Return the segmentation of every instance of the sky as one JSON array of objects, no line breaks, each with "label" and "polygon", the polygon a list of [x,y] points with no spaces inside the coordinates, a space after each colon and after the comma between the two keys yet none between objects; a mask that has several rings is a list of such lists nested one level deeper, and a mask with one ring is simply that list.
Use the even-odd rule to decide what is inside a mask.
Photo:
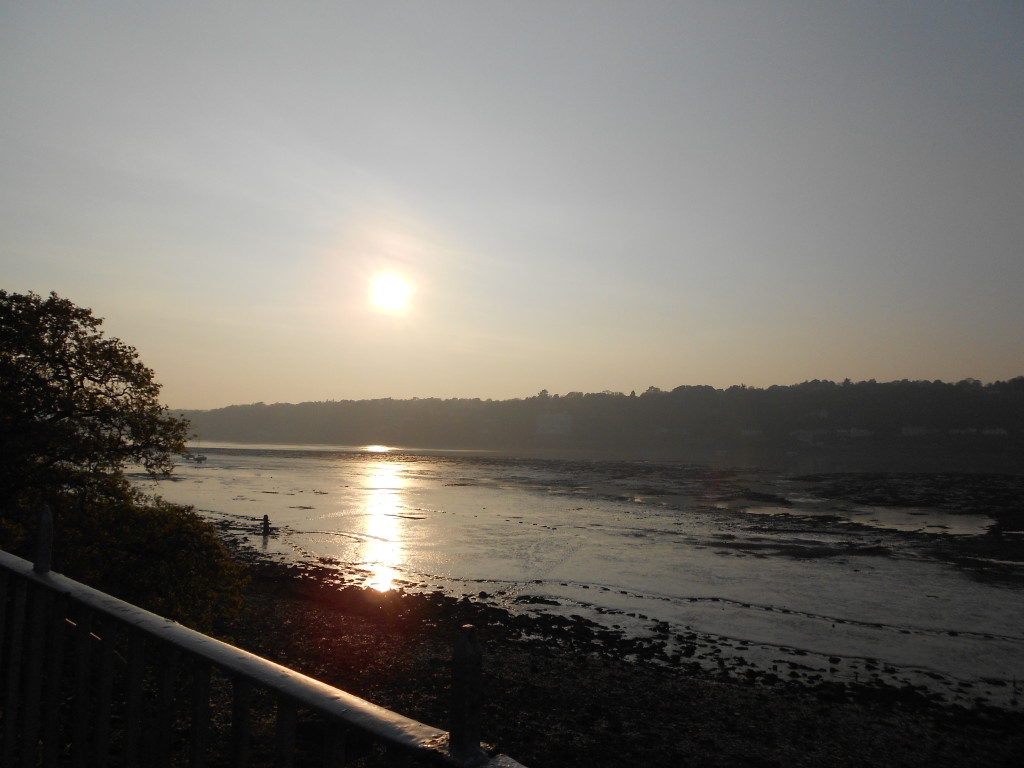
[{"label": "sky", "polygon": [[[786,385],[814,379],[1004,380],[1024,373],[1024,2],[860,0],[657,2],[642,0],[155,2],[0,2],[0,289],[59,294],[105,318],[105,331],[133,346],[163,385],[162,398],[171,408],[215,408],[233,404],[420,397],[504,399],[551,393],[671,389],[680,385]],[[399,290],[374,291],[382,274]]]}]

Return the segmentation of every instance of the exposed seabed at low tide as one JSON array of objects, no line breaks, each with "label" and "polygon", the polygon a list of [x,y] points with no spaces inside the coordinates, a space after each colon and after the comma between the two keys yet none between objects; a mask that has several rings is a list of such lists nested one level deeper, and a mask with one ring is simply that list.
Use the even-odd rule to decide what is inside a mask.
[{"label": "exposed seabed at low tide", "polygon": [[[797,478],[759,471],[724,472],[678,465],[534,461],[406,455],[388,456],[212,449],[206,466],[183,466],[177,482],[161,482],[156,490],[168,500],[193,504],[228,535],[270,558],[329,569],[343,583],[409,591],[441,591],[590,633],[613,652],[672,665],[693,665],[753,681],[905,687],[949,703],[1021,708],[1024,673],[1024,571],[1018,534],[989,532],[994,520],[975,507],[962,510],[888,502],[885,484],[907,485],[907,477],[872,477],[874,497],[843,486],[835,476]],[[259,523],[265,513],[273,523],[271,536],[261,536]]]}]

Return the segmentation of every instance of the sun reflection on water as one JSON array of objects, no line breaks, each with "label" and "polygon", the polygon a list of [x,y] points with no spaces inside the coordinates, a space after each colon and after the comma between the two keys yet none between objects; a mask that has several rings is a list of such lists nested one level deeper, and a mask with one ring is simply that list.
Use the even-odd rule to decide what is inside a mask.
[{"label": "sun reflection on water", "polygon": [[363,561],[370,567],[371,573],[366,585],[383,592],[392,590],[397,575],[396,566],[401,562],[401,546],[398,540],[401,508],[400,501],[403,482],[398,475],[398,468],[391,464],[380,464],[375,466],[367,481],[368,496],[366,533],[368,537],[362,555]]}]

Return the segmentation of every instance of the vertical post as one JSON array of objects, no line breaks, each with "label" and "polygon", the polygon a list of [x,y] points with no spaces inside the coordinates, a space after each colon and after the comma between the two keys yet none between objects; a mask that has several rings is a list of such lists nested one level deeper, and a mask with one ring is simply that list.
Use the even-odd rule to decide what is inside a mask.
[{"label": "vertical post", "polygon": [[92,635],[93,619],[93,612],[87,605],[80,604],[76,616],[77,620],[75,642],[76,663],[71,734],[72,760],[72,768],[84,768],[90,763],[87,739],[89,728],[88,715],[93,704],[91,683],[92,677],[93,639]]},{"label": "vertical post", "polygon": [[270,534],[270,526],[269,515],[265,514],[263,517],[262,526],[262,536],[267,538]]},{"label": "vertical post", "polygon": [[46,673],[47,685],[42,711],[49,714],[44,720],[42,739],[42,768],[57,768],[60,751],[66,739],[62,738],[62,723],[66,718],[56,716],[60,710],[63,697],[67,691],[67,687],[63,685],[65,655],[64,651],[68,622],[68,598],[66,594],[57,594],[53,602],[51,620],[52,634]]},{"label": "vertical post", "polygon": [[93,703],[93,742],[96,747],[91,766],[97,768],[106,768],[111,758],[111,743],[115,664],[116,657],[115,638],[116,632],[113,619],[104,618],[100,621],[98,632],[93,636],[98,644],[97,651],[99,655],[97,673],[94,684],[95,696]]},{"label": "vertical post", "polygon": [[231,741],[231,764],[243,768],[249,767],[251,728],[251,708],[252,688],[251,683],[243,677],[237,677],[232,679],[233,689]]},{"label": "vertical post", "polygon": [[53,513],[48,503],[43,502],[40,512],[37,546],[35,561],[32,567],[36,573],[43,574],[50,572],[52,560],[52,548],[54,528]]},{"label": "vertical post", "polygon": [[36,587],[30,595],[29,606],[27,657],[25,666],[24,703],[24,720],[22,730],[22,741],[24,748],[22,755],[22,765],[37,765],[34,759],[39,743],[39,736],[41,732],[42,714],[40,710],[44,684],[43,671],[46,654],[47,637],[50,633],[49,619],[55,595],[49,590]]},{"label": "vertical post", "polygon": [[297,709],[295,702],[279,694],[277,702],[276,737],[277,760],[276,765],[282,768],[293,768],[295,764]]},{"label": "vertical post", "polygon": [[207,764],[207,752],[209,740],[211,712],[210,701],[210,687],[211,669],[204,660],[196,658],[192,663],[193,696],[192,705],[191,739],[190,748],[190,767],[195,768],[204,768]]},{"label": "vertical post", "polygon": [[22,703],[21,679],[23,675],[22,662],[24,647],[27,606],[28,582],[18,578],[15,588],[12,622],[12,631],[5,661],[7,668],[6,693],[3,712],[2,764],[9,765],[15,761],[17,748],[16,739]]},{"label": "vertical post", "polygon": [[488,757],[480,745],[480,708],[482,697],[482,653],[473,625],[467,624],[461,627],[456,641],[452,662],[452,675],[450,725],[450,749],[452,757],[467,767],[484,763]]},{"label": "vertical post", "polygon": [[145,640],[142,633],[129,630],[127,656],[127,670],[125,683],[126,699],[124,722],[124,744],[123,749],[125,764],[129,768],[138,768],[142,763],[140,757],[143,751],[143,697],[145,690]]},{"label": "vertical post", "polygon": [[175,715],[175,698],[179,658],[179,652],[172,646],[168,646],[163,649],[160,667],[157,672],[157,689],[154,709],[155,725],[150,756],[150,764],[165,767],[170,765],[172,738]]}]

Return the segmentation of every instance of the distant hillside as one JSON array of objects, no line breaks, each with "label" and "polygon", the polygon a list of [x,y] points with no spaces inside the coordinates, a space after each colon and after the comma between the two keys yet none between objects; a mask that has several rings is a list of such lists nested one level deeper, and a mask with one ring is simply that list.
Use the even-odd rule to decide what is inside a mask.
[{"label": "distant hillside", "polygon": [[798,466],[810,469],[845,462],[853,468],[915,466],[1024,471],[1017,458],[1024,454],[1024,376],[1012,380],[985,385],[973,379],[954,383],[914,381],[839,383],[819,380],[771,388],[683,386],[667,392],[652,387],[639,395],[611,392],[550,395],[546,390],[532,397],[511,400],[447,399],[375,400],[241,405],[206,411],[183,411],[202,441],[350,445],[381,444],[413,448],[489,450],[509,453],[580,454]]}]

